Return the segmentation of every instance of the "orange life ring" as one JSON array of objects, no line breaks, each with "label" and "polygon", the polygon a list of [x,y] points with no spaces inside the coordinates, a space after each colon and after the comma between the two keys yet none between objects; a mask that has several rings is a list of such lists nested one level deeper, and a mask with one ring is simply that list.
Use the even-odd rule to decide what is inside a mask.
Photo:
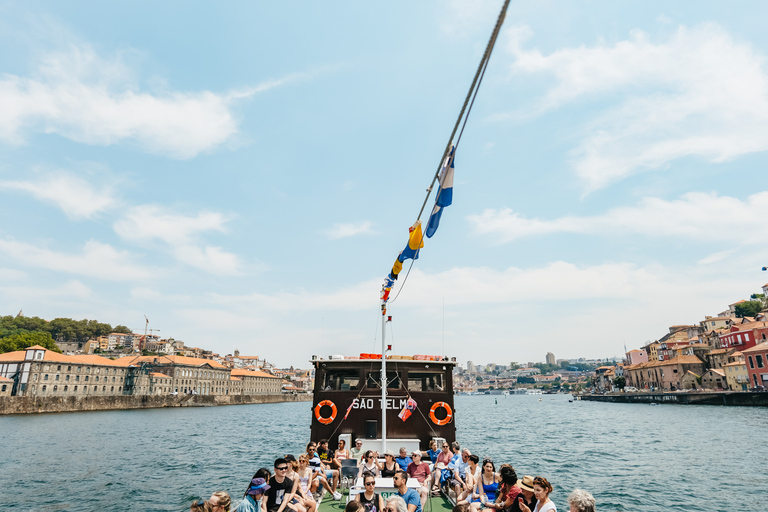
[{"label": "orange life ring", "polygon": [[[452,418],[452,412],[451,408],[447,403],[443,402],[436,402],[431,408],[429,414],[430,418],[436,425],[440,426],[448,424]],[[436,417],[435,412],[439,407],[443,407],[446,411],[446,416],[444,419],[440,420]]]},{"label": "orange life ring", "polygon": [[[316,419],[322,424],[326,425],[332,423],[335,419],[338,411],[336,405],[332,401],[328,400],[323,400],[317,404],[314,410]],[[333,409],[330,417],[326,418],[322,417],[320,411],[323,406],[329,406]]]}]

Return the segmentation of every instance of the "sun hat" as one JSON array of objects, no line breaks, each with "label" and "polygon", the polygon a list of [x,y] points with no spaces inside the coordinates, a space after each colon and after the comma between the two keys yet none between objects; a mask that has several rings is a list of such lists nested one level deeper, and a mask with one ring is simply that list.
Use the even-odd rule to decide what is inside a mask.
[{"label": "sun hat", "polygon": [[422,456],[422,452],[419,450],[415,450],[410,454],[413,455],[417,455]]},{"label": "sun hat", "polygon": [[389,449],[385,451],[384,455],[387,456],[392,456],[394,458],[395,456],[394,451],[390,449]]},{"label": "sun hat", "polygon": [[528,491],[532,492],[534,491],[533,487],[534,479],[531,475],[525,475],[522,479],[517,481],[517,485],[521,488]]},{"label": "sun hat", "polygon": [[439,462],[434,466],[436,470],[437,469],[445,469],[446,467],[445,463],[441,462]]},{"label": "sun hat", "polygon": [[251,480],[251,484],[247,492],[248,495],[265,494],[271,487],[266,483],[264,478],[255,478]]}]

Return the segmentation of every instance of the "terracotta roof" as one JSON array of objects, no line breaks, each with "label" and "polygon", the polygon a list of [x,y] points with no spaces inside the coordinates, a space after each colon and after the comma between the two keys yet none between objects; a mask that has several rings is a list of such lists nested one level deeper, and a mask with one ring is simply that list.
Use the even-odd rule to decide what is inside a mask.
[{"label": "terracotta roof", "polygon": [[153,363],[157,359],[158,364],[174,364],[179,365],[200,367],[208,365],[216,369],[227,369],[224,365],[212,360],[188,357],[180,356],[127,356],[118,359],[114,362],[121,366],[137,365],[143,362]]},{"label": "terracotta roof", "polygon": [[159,372],[154,372],[150,373],[151,378],[152,377],[161,378],[171,378],[171,377]]},{"label": "terracotta roof", "polygon": [[715,349],[710,352],[710,355],[718,355],[726,353],[729,350],[727,349],[722,348],[718,349]]},{"label": "terracotta roof", "polygon": [[11,379],[4,377],[0,376],[0,382],[5,381],[12,382],[12,379]]},{"label": "terracotta roof", "polygon": [[766,341],[748,349],[747,349],[740,351],[744,354],[749,354],[755,352],[760,352],[766,350],[768,350],[768,341]]},{"label": "terracotta roof", "polygon": [[746,366],[746,362],[744,361],[737,361],[735,362],[729,363],[723,366]]},{"label": "terracotta roof", "polygon": [[232,381],[240,381],[243,380],[237,377],[231,376],[230,379]]},{"label": "terracotta roof", "polygon": [[747,301],[745,300],[741,300],[736,302],[732,304],[729,305],[736,305]]},{"label": "terracotta roof", "polygon": [[43,360],[47,362],[58,362],[72,364],[83,364],[109,366],[119,366],[116,361],[96,355],[75,355],[71,356],[62,354],[37,346],[20,351],[8,352],[4,354],[0,354],[0,361],[24,361],[26,356],[26,351],[32,348],[36,350],[45,350]]},{"label": "terracotta roof", "polygon": [[280,378],[262,371],[254,371],[242,369],[233,369],[230,374],[234,376],[249,377],[262,377],[278,379]]}]

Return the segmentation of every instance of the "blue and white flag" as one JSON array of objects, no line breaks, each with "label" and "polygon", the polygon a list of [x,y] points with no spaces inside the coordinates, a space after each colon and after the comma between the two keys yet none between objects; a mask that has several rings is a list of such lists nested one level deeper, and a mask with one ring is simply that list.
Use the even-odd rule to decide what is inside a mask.
[{"label": "blue and white flag", "polygon": [[435,205],[429,219],[425,233],[427,237],[431,238],[435,233],[438,228],[442,213],[444,208],[452,204],[454,173],[454,153],[455,147],[452,145],[449,153],[442,167],[439,178],[440,187],[437,193]]}]

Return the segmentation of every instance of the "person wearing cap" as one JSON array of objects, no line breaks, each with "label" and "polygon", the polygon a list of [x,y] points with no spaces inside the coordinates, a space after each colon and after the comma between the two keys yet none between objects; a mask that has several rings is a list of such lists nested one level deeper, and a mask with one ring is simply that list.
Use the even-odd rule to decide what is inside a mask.
[{"label": "person wearing cap", "polygon": [[357,465],[360,465],[363,456],[365,452],[362,448],[363,441],[360,437],[355,440],[354,446],[349,450],[350,454],[350,458],[357,460]]},{"label": "person wearing cap", "polygon": [[407,471],[408,466],[414,461],[407,455],[407,451],[405,447],[401,447],[399,450],[399,457],[396,457],[395,460],[402,471]]},{"label": "person wearing cap", "polygon": [[264,478],[253,478],[251,481],[249,486],[244,495],[244,499],[235,510],[235,512],[258,512],[261,508],[261,501],[265,493],[270,487],[266,482]]},{"label": "person wearing cap", "polygon": [[395,456],[394,452],[390,448],[384,452],[385,460],[381,467],[381,477],[385,478],[389,478],[394,477],[395,473],[400,469],[395,460]]},{"label": "person wearing cap", "polygon": [[410,477],[417,479],[421,485],[418,491],[420,496],[422,509],[424,509],[429,491],[430,476],[431,472],[428,463],[422,461],[422,452],[418,450],[414,450],[411,455],[413,462],[410,463],[406,471]]}]

